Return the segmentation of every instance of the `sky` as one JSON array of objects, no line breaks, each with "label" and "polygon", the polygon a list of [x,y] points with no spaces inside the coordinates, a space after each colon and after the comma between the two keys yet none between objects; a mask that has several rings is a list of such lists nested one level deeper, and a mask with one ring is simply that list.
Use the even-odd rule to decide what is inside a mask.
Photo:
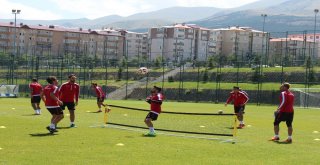
[{"label": "sky", "polygon": [[0,19],[11,19],[15,17],[11,12],[12,9],[20,9],[21,13],[16,17],[19,19],[43,20],[66,19],[86,18],[93,19],[105,16],[112,15],[128,16],[137,13],[144,12],[148,12],[170,7],[178,6],[189,7],[203,7],[232,8],[241,6],[250,3],[254,2],[259,0],[0,0]]}]

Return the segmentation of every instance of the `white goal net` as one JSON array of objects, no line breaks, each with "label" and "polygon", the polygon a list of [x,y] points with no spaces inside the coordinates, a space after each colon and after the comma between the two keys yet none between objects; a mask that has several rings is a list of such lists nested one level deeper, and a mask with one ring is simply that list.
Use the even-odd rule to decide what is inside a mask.
[{"label": "white goal net", "polygon": [[19,91],[19,85],[0,85],[0,97],[18,97]]},{"label": "white goal net", "polygon": [[306,108],[320,108],[320,88],[292,88],[291,90],[294,92],[295,96],[295,105],[298,106]]}]

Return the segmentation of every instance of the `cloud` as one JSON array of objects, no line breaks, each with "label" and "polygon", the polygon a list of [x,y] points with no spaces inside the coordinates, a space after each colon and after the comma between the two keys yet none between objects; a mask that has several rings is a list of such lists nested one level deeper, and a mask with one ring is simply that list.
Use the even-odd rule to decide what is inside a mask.
[{"label": "cloud", "polygon": [[18,17],[16,18],[27,19],[34,19],[32,20],[38,19],[36,20],[42,19],[46,20],[53,19],[60,19],[63,17],[59,15],[52,12],[53,11],[46,10],[42,10],[38,9],[28,6],[24,5],[20,3],[15,3],[11,2],[8,0],[0,0],[0,18],[14,18],[13,14],[11,12],[12,9],[19,9],[21,10],[21,14],[16,16]]},{"label": "cloud", "polygon": [[259,0],[175,0],[178,6],[192,7],[193,6],[207,6],[221,8],[231,8],[238,7],[245,4],[254,2]]}]

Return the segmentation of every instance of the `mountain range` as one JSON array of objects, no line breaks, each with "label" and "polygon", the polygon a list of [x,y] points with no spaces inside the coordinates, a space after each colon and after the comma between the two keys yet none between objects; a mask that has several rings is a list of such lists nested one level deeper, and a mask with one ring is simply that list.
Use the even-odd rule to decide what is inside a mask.
[{"label": "mountain range", "polygon": [[[231,26],[248,26],[262,31],[262,25],[263,19],[261,16],[262,13],[267,15],[265,22],[265,31],[274,32],[313,30],[315,17],[314,9],[320,9],[320,0],[260,0],[240,7],[229,9],[225,9],[210,7],[172,7],[150,12],[134,14],[126,17],[122,17],[117,15],[111,15],[95,19],[89,19],[85,18],[75,19],[49,20],[17,20],[26,24],[60,25],[67,27],[78,27],[96,29],[108,27],[120,28],[140,32],[144,32],[151,27],[157,27],[167,25],[171,25],[175,23],[191,23],[210,28],[221,28]],[[8,22],[13,20],[4,19],[0,19],[1,22]]]}]

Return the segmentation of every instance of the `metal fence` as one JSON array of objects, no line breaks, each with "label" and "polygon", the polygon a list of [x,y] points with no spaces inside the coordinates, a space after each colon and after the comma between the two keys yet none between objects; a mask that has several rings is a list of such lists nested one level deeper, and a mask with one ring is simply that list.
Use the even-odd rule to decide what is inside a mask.
[{"label": "metal fence", "polygon": [[[261,48],[254,51],[243,50],[235,47],[235,53],[230,55],[216,54],[206,54],[206,61],[198,61],[196,55],[190,52],[192,58],[186,58],[179,56],[172,61],[160,56],[152,61],[150,57],[151,51],[145,56],[126,52],[123,57],[117,59],[109,57],[108,53],[101,56],[89,56],[84,52],[80,53],[61,50],[59,54],[52,54],[49,47],[43,47],[35,46],[30,48],[33,50],[28,53],[23,52],[26,48],[17,47],[17,53],[13,54],[5,47],[0,47],[0,84],[16,84],[20,85],[20,96],[27,96],[29,92],[28,85],[32,78],[37,78],[44,86],[46,77],[50,75],[56,76],[61,81],[66,81],[69,74],[73,73],[77,75],[77,80],[81,87],[81,98],[87,98],[94,97],[90,89],[90,83],[97,82],[109,94],[110,99],[144,99],[148,94],[154,84],[163,88],[163,92],[168,100],[203,102],[213,102],[217,103],[225,101],[233,86],[239,86],[250,94],[250,103],[263,104],[273,104],[278,103],[279,87],[282,82],[290,82],[294,88],[303,88],[304,93],[313,93],[312,89],[317,88],[320,80],[319,67],[319,60],[316,54],[317,47],[313,46],[307,46],[306,36],[307,31],[299,32],[267,33],[266,37],[282,37],[287,38],[288,35],[297,33],[305,35],[300,46],[290,44],[288,38],[282,43],[284,45],[276,50],[271,50],[270,42],[263,43]],[[309,95],[305,95],[296,103],[305,107],[313,106],[313,103],[309,102]],[[137,72],[140,67],[147,67],[150,71],[146,74],[141,74]],[[300,92],[296,92],[297,97],[300,97]],[[62,45],[61,48],[65,49]]]}]

